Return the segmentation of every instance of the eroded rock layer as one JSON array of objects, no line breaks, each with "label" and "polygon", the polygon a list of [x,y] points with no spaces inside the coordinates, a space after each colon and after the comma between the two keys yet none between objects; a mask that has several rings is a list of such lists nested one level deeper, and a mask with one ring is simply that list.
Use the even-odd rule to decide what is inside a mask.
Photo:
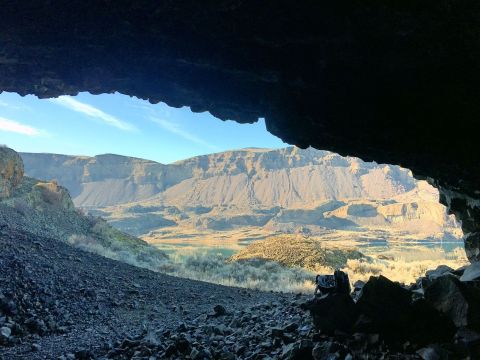
[{"label": "eroded rock layer", "polygon": [[172,106],[188,105],[195,111],[209,111],[218,118],[250,123],[265,116],[268,130],[288,142],[303,147],[309,146],[386,163],[398,164],[411,169],[419,177],[428,177],[440,187],[453,212],[463,221],[471,260],[478,260],[480,221],[478,202],[480,195],[480,152],[477,147],[477,120],[480,113],[480,64],[477,59],[480,52],[480,3],[474,0],[456,1],[396,1],[392,2],[308,1],[300,4],[290,1],[250,1],[220,0],[211,2],[183,1],[65,1],[59,6],[52,6],[52,1],[21,1],[2,2],[0,29],[0,90],[49,97],[86,91],[94,93],[120,92],[156,102],[163,101]]}]

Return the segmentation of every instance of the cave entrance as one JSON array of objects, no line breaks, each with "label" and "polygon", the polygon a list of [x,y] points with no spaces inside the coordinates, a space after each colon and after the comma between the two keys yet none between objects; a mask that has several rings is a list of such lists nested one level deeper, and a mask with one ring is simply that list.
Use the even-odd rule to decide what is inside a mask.
[{"label": "cave entrance", "polygon": [[45,100],[3,92],[0,96],[0,129],[3,143],[21,153],[27,176],[44,180],[54,180],[69,190],[75,205],[93,217],[101,216],[119,230],[140,238],[169,254],[170,260],[156,269],[173,274],[230,285],[240,285],[273,290],[310,291],[313,274],[343,268],[355,279],[366,280],[369,276],[382,274],[393,280],[411,282],[438,263],[446,264],[454,268],[466,264],[461,227],[439,202],[439,191],[424,181],[415,180],[410,170],[393,165],[365,162],[358,158],[341,156],[333,152],[292,147],[267,132],[263,120],[249,125],[227,121],[222,123],[208,113],[193,113],[187,108],[171,108],[164,104],[154,104],[120,94],[64,96]]}]

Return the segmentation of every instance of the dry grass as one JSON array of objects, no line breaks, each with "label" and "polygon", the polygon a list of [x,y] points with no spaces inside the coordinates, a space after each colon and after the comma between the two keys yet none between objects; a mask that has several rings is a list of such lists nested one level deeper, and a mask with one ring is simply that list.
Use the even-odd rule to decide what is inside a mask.
[{"label": "dry grass", "polygon": [[[340,262],[343,270],[348,273],[352,284],[358,280],[366,281],[371,276],[383,275],[394,281],[405,283],[411,283],[428,270],[435,268],[441,263],[456,268],[468,263],[463,249],[459,248],[447,253],[440,248],[430,248],[424,245],[408,247],[397,244],[393,249],[375,253],[369,248],[363,248],[362,252],[368,256],[361,258],[349,258],[338,252],[326,252],[323,247],[317,249],[319,257],[310,257],[305,261],[297,261],[299,254],[288,259],[296,247],[286,246],[284,241],[278,242],[284,250],[279,252],[281,261],[271,261],[274,259],[260,259],[235,256],[235,261],[213,249],[205,250],[178,247],[168,258],[160,256],[157,252],[133,252],[131,248],[126,249],[112,248],[108,245],[103,246],[94,239],[71,237],[70,242],[86,250],[120,261],[170,275],[229,286],[242,287],[268,291],[313,293],[315,274],[330,274]],[[310,251],[310,245],[299,248]],[[352,244],[348,243],[349,250]]]},{"label": "dry grass", "polygon": [[220,254],[202,253],[197,253],[185,256],[186,255],[177,254],[171,257],[170,269],[163,269],[169,274],[177,276],[224,285],[242,287],[268,291],[299,292],[310,293],[314,287],[313,280],[314,274],[307,270],[299,268],[289,268],[275,262],[267,261],[250,260],[238,262],[227,262],[227,257]]},{"label": "dry grass", "polygon": [[383,275],[394,281],[405,283],[412,283],[419,277],[424,275],[427,270],[436,268],[440,264],[446,265],[455,269],[469,263],[462,248],[458,248],[451,252],[446,252],[439,248],[431,249],[423,247],[417,247],[413,250],[403,250],[399,249],[391,252],[383,253],[383,257],[391,258],[387,260],[380,258],[373,258],[369,261],[361,260],[348,260],[346,266],[342,269],[347,272],[352,282],[359,280],[366,281],[371,276]]}]

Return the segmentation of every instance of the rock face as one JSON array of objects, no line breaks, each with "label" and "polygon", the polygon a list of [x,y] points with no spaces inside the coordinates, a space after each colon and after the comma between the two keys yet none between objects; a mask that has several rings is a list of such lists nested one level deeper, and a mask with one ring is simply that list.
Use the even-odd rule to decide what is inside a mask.
[{"label": "rock face", "polygon": [[[107,255],[115,259],[123,259],[137,265],[149,267],[156,265],[166,259],[166,255],[162,252],[139,239],[119,231],[100,219],[89,217],[77,211],[67,189],[58,185],[56,181],[46,182],[23,176],[23,164],[22,159],[14,150],[3,147],[0,151],[0,182],[3,196],[0,197],[0,228],[7,228],[10,232],[21,231],[66,242],[88,251],[92,251]],[[126,259],[122,258],[122,251],[131,254]]]},{"label": "rock face", "polygon": [[480,112],[478,99],[480,72],[476,55],[480,50],[479,4],[475,1],[425,1],[420,4],[415,1],[388,3],[310,2],[299,5],[291,2],[248,2],[225,0],[205,4],[190,0],[178,3],[147,0],[140,3],[123,3],[112,13],[110,1],[98,1],[94,5],[72,1],[51,9],[49,0],[37,1],[5,3],[2,10],[7,15],[0,25],[2,52],[0,56],[0,90],[50,97],[87,91],[94,93],[119,92],[147,99],[153,103],[163,101],[172,106],[188,105],[195,111],[208,111],[221,119],[233,119],[240,122],[254,122],[260,117],[265,117],[268,130],[286,141],[304,148],[308,146],[404,166],[411,169],[417,177],[428,178],[441,189],[443,202],[463,221],[468,255],[473,262],[480,258],[480,168],[480,153],[477,148],[477,122]]},{"label": "rock face", "polygon": [[46,205],[56,207],[61,210],[68,211],[72,211],[75,207],[68,191],[68,190],[60,186],[55,182],[49,182],[47,183],[39,183],[33,186],[32,191],[32,195],[34,206],[41,208]]},{"label": "rock face", "polygon": [[114,155],[102,155],[91,158],[49,154],[31,154],[21,153],[27,172],[27,176],[48,180],[56,180],[62,185],[68,188],[77,206],[102,206],[130,202],[147,198],[159,193],[171,180],[165,177],[165,165],[151,161]]},{"label": "rock face", "polygon": [[[163,202],[182,206],[198,206],[209,207],[221,205],[242,207],[253,205],[268,207],[278,206],[286,208],[299,207],[307,208],[319,202],[332,199],[389,199],[417,188],[417,183],[408,170],[395,166],[368,163],[356,158],[346,158],[330,152],[311,149],[303,150],[293,147],[278,150],[260,149],[250,149],[231,151],[196,157],[166,165],[147,160],[114,155],[102,155],[90,158],[59,155],[22,153],[27,175],[46,180],[54,179],[70,190],[77,206],[98,207],[144,200],[160,194]],[[432,188],[424,192],[424,196],[429,197],[428,191],[432,191],[430,199],[434,200],[437,192]],[[361,213],[361,208],[349,210]]]},{"label": "rock face", "polygon": [[166,165],[140,159],[111,155],[103,155],[90,158],[47,154],[22,154],[28,175],[48,180],[55,179],[70,190],[76,205],[92,209],[101,208],[102,214],[116,226],[135,235],[146,234],[159,228],[172,227],[194,228],[198,230],[230,230],[250,226],[262,228],[268,231],[321,233],[325,229],[380,229],[385,232],[393,229],[408,234],[422,234],[426,237],[461,236],[453,218],[447,215],[444,207],[438,203],[438,192],[424,181],[416,181],[409,170],[395,166],[364,162],[357,158],[343,157],[330,152],[311,149],[304,150],[294,147],[275,150],[263,149],[248,149],[205,155]]},{"label": "rock face", "polygon": [[24,172],[24,168],[22,160],[18,153],[9,148],[0,146],[0,198],[5,198],[10,196],[13,189],[19,185],[23,177]]}]

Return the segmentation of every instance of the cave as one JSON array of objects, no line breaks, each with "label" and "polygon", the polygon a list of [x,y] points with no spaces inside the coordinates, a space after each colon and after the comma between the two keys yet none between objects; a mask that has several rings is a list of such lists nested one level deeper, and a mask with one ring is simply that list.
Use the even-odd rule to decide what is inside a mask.
[{"label": "cave", "polygon": [[174,107],[188,106],[195,112],[208,111],[219,119],[250,123],[264,117],[269,131],[289,143],[304,148],[308,146],[410,168],[417,178],[427,180],[439,189],[441,202],[462,222],[467,255],[471,262],[480,261],[480,152],[477,147],[480,85],[480,21],[480,3],[474,0],[365,2],[337,1],[262,1],[222,0],[205,2],[189,1],[95,1],[7,0],[2,3],[0,29],[0,91],[15,92],[21,95],[33,94],[41,98],[75,95],[86,90],[93,94],[120,92],[156,103],[162,102]]}]

